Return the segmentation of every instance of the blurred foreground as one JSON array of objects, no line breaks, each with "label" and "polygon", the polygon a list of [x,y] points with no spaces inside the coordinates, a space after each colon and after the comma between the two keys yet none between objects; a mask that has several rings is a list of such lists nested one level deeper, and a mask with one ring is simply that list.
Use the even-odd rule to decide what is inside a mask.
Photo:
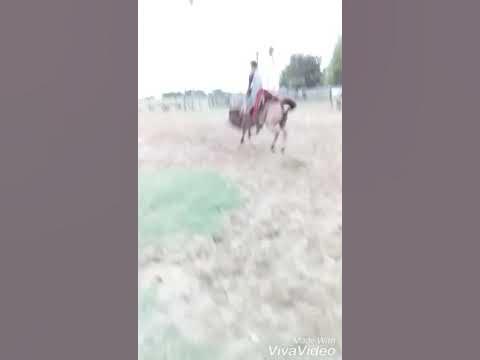
[{"label": "blurred foreground", "polygon": [[290,114],[287,125],[289,136],[285,155],[270,153],[272,134],[266,129],[240,147],[240,133],[227,125],[228,111],[224,109],[196,112],[139,112],[139,359],[273,359],[269,352],[273,345],[287,346],[295,344],[295,338],[334,338],[336,354],[341,356],[342,340],[342,114],[330,108],[329,102],[300,102],[297,109]]}]

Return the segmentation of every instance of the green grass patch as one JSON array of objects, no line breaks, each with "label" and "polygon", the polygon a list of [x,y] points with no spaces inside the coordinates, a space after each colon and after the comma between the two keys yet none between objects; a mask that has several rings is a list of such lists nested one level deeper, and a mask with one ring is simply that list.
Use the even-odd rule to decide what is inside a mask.
[{"label": "green grass patch", "polygon": [[[149,245],[160,246],[169,246],[174,241],[178,241],[178,234],[190,235],[197,234],[205,235],[212,234],[221,229],[222,223],[222,217],[226,211],[231,210],[241,205],[241,198],[238,188],[228,180],[214,172],[203,170],[171,169],[139,172],[138,184],[138,226],[139,248]],[[156,298],[156,286],[146,290],[139,289],[138,297],[138,330],[139,334],[138,351],[138,359],[143,360],[213,360],[222,359],[220,352],[221,348],[220,344],[214,347],[206,344],[195,344],[181,336],[175,328],[157,322],[155,315],[163,308],[164,304],[159,304]]]},{"label": "green grass patch", "polygon": [[239,206],[241,202],[240,194],[237,188],[231,182],[214,172],[203,170],[167,169],[157,171],[139,172],[138,207],[138,220],[139,242],[140,246],[150,244],[168,245],[166,241],[167,235],[172,235],[180,233],[187,234],[211,234],[218,230],[221,226],[222,215],[227,211]]}]

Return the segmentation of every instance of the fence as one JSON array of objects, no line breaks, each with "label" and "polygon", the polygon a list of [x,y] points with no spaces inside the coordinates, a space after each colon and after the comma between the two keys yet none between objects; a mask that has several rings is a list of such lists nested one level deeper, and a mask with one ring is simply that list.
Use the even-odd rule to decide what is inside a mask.
[{"label": "fence", "polygon": [[[162,99],[148,98],[139,100],[138,112],[173,111],[200,111],[219,108],[225,108],[237,106],[243,102],[244,96],[243,94],[212,93],[207,96],[183,95],[164,97]],[[335,101],[342,93],[342,87],[337,87],[321,86],[308,89],[298,89],[300,90],[282,88],[278,91],[281,96],[287,96],[296,100],[321,101]]]},{"label": "fence", "polygon": [[332,98],[337,97],[342,91],[342,87],[337,87],[322,86],[308,89],[298,89],[300,90],[281,88],[279,91],[280,95],[289,97],[293,98],[297,100],[307,100],[322,101],[330,99],[330,88],[331,90]]}]

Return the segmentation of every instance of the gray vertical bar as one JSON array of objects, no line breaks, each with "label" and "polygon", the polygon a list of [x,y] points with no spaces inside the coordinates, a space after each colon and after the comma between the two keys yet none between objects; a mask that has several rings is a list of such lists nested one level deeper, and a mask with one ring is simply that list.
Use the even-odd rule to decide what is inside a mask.
[{"label": "gray vertical bar", "polygon": [[0,7],[0,185],[1,189],[0,214],[0,359],[18,360],[33,359],[135,359],[137,353],[137,2],[104,0],[46,0],[42,1],[3,1]]}]

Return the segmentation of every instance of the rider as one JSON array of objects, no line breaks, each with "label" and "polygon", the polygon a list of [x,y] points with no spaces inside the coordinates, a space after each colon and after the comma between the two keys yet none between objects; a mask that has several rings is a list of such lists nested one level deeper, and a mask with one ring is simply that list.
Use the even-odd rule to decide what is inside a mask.
[{"label": "rider", "polygon": [[[258,65],[256,61],[251,61],[251,70],[249,78],[249,84],[247,92],[247,97],[246,112],[249,113],[253,110],[253,108],[256,104],[257,100],[257,96],[261,94],[262,88],[262,80],[259,73],[258,69]],[[254,116],[257,114],[253,114]]]},{"label": "rider", "polygon": [[274,50],[272,46],[269,49],[269,54],[264,65],[262,73],[265,75],[264,84],[264,89],[274,95],[278,94],[279,79],[276,65],[273,54]]}]

